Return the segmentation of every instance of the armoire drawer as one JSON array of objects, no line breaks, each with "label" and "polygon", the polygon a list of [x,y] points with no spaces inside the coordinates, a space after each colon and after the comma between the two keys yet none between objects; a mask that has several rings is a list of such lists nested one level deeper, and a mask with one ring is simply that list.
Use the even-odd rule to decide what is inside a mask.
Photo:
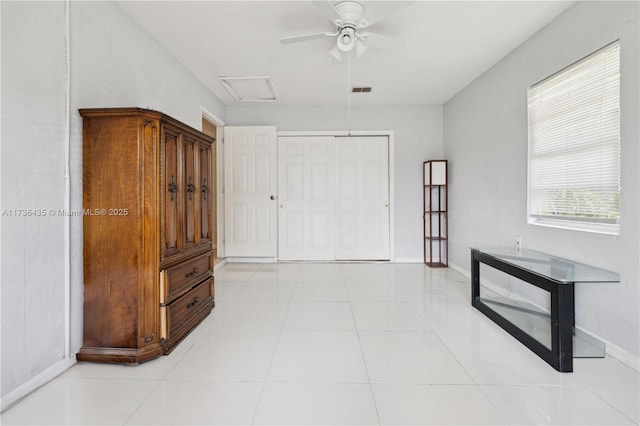
[{"label": "armoire drawer", "polygon": [[178,297],[179,297],[200,281],[212,276],[210,258],[210,254],[197,257],[172,268],[162,271],[161,278],[160,304],[168,304]]},{"label": "armoire drawer", "polygon": [[210,311],[213,306],[213,277],[205,281],[165,307],[161,308],[161,319],[162,329],[161,337],[173,341],[180,338],[190,330],[201,320],[201,313]]}]

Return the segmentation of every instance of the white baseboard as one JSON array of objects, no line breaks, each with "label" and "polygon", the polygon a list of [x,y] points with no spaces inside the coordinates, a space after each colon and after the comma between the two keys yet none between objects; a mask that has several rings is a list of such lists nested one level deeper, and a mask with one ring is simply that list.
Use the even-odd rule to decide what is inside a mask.
[{"label": "white baseboard", "polygon": [[449,262],[449,268],[453,269],[454,271],[458,272],[463,275],[469,278],[471,277],[470,270],[466,269],[463,268],[456,264]]},{"label": "white baseboard", "polygon": [[66,358],[58,362],[20,386],[1,398],[1,411],[4,411],[13,405],[21,399],[64,372],[76,363],[75,354],[70,358]]},{"label": "white baseboard", "polygon": [[[223,261],[216,265],[216,269],[225,263],[279,263],[278,259],[274,258],[252,257],[226,257]],[[351,261],[343,262],[337,261],[325,260],[323,261],[282,261],[285,262],[308,263],[358,263],[367,262],[380,263],[385,261]],[[423,263],[423,258],[395,258],[388,261],[391,263]]]},{"label": "white baseboard", "polygon": [[277,263],[277,258],[261,257],[226,257],[225,259],[226,263]]},{"label": "white baseboard", "polygon": [[575,327],[584,333],[601,341],[605,343],[605,353],[609,356],[632,368],[637,371],[640,371],[640,358],[637,356],[622,348],[617,345],[612,343],[606,339],[591,332],[585,330],[581,327]]},{"label": "white baseboard", "polygon": [[[584,329],[581,327],[575,327],[584,333],[601,341],[605,344],[605,354],[640,372],[640,358],[636,355],[624,349],[602,337]],[[450,263],[449,267],[467,277],[471,278],[470,270],[466,269],[454,264]],[[499,287],[490,282],[483,282],[483,286],[496,291]],[[516,294],[512,292],[511,297],[524,301],[527,301]]]},{"label": "white baseboard", "polygon": [[214,272],[226,264],[227,262],[226,258],[219,261],[219,262],[214,265]]},{"label": "white baseboard", "polygon": [[395,258],[390,261],[393,263],[422,263],[424,262],[423,258]]}]

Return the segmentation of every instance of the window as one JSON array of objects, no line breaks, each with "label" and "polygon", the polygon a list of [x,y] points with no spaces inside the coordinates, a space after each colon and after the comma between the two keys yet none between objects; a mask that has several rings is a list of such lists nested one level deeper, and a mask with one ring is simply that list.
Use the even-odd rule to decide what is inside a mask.
[{"label": "window", "polygon": [[620,65],[619,42],[615,42],[529,88],[528,93],[529,147],[528,216],[529,223],[613,234],[619,234],[620,198]]}]

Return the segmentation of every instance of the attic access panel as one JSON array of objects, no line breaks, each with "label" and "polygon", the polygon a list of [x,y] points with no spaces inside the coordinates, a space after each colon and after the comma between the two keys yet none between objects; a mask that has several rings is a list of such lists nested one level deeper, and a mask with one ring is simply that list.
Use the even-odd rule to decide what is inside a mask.
[{"label": "attic access panel", "polygon": [[222,85],[232,96],[237,102],[276,102],[278,99],[278,95],[270,76],[250,76],[248,77],[218,77]]}]

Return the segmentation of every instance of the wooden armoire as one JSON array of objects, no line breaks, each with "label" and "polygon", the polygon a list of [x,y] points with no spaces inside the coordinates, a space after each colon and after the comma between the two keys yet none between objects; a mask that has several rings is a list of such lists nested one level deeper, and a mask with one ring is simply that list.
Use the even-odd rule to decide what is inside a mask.
[{"label": "wooden armoire", "polygon": [[160,112],[136,108],[80,109],[83,123],[84,332],[83,345],[77,356],[78,360],[137,364],[170,352],[191,330],[209,314],[214,305],[212,187],[212,138]]}]

